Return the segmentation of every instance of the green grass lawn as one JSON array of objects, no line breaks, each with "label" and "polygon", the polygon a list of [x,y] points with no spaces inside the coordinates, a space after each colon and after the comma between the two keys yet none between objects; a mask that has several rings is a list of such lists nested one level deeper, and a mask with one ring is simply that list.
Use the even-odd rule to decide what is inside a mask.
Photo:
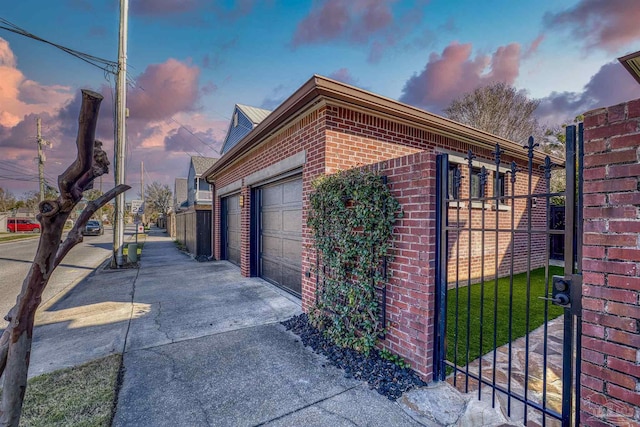
[{"label": "green grass lawn", "polygon": [[[458,289],[458,296],[455,289],[449,289],[447,297],[447,360],[453,362],[456,353],[455,336],[457,324],[457,364],[463,366],[493,349],[525,335],[526,331],[526,289],[527,274],[523,273],[513,277],[513,299],[511,322],[512,327],[511,338],[509,334],[510,296],[510,282],[509,277],[499,279],[497,287],[497,337],[494,345],[494,320],[495,280],[484,282],[484,299],[481,298],[482,287],[480,283]],[[531,270],[529,332],[544,324],[545,316],[545,301],[538,298],[545,295],[545,268]],[[548,321],[564,313],[563,309],[548,303]],[[549,270],[550,282],[553,275],[563,275],[563,268],[551,266]],[[469,355],[467,360],[467,338],[469,338]],[[480,343],[480,331],[482,327],[482,349]],[[481,327],[481,307],[483,307],[482,322]],[[468,319],[470,324],[467,329]]]},{"label": "green grass lawn", "polygon": [[25,396],[20,424],[22,426],[66,426],[107,427],[111,425],[117,396],[118,378],[121,362],[121,355],[113,355],[80,366],[61,370],[29,379]]}]

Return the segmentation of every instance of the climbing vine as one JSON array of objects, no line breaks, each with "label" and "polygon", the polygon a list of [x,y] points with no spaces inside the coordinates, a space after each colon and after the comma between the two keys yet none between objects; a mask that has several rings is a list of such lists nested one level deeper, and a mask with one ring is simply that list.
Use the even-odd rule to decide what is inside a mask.
[{"label": "climbing vine", "polygon": [[314,245],[318,254],[318,286],[316,290],[316,304],[310,313],[311,321],[338,345],[367,353],[376,345],[379,335],[383,332],[380,303],[376,290],[385,284],[384,260],[388,252],[394,224],[401,215],[400,206],[381,176],[373,172],[355,169],[321,177],[314,182],[314,190],[310,197],[311,208],[307,219],[314,236]]}]

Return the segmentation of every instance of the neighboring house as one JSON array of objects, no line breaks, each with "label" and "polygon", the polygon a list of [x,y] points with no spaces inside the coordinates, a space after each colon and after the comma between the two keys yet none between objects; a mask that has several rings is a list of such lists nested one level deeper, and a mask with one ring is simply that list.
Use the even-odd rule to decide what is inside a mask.
[{"label": "neighboring house", "polygon": [[187,209],[188,187],[187,182],[187,178],[176,178],[174,184],[174,201],[173,208],[175,212],[179,212]]},{"label": "neighboring house", "polygon": [[223,154],[228,151],[234,146],[269,115],[272,111],[254,107],[238,104],[236,104],[232,115],[232,119],[230,123],[228,132],[222,147],[221,154]]},{"label": "neighboring house", "polygon": [[[205,259],[212,256],[212,196],[210,184],[204,180],[203,173],[213,165],[218,159],[198,156],[191,156],[188,175],[184,183],[181,179],[176,179],[175,190],[176,197],[175,238],[184,244],[188,252],[200,259]],[[186,200],[184,186],[186,182]]]},{"label": "neighboring house", "polygon": [[213,158],[193,156],[191,158],[187,180],[187,208],[189,208],[197,210],[203,207],[210,210],[211,208],[212,197],[210,184],[206,182],[202,174],[208,169],[219,159]]},{"label": "neighboring house", "polygon": [[177,239],[176,220],[176,214],[187,209],[187,195],[188,191],[187,186],[187,178],[176,178],[174,182],[173,199],[173,203],[168,213],[166,228],[168,233],[173,239]]}]

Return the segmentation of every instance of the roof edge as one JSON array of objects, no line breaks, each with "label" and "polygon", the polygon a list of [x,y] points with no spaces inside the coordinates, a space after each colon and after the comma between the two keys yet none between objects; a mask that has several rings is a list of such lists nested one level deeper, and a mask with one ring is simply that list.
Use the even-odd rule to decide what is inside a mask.
[{"label": "roof edge", "polygon": [[[445,136],[488,148],[493,148],[498,143],[506,154],[513,157],[526,160],[528,157],[522,146],[512,141],[460,123],[418,108],[320,75],[315,74],[307,81],[249,133],[227,152],[210,168],[202,176],[208,177],[217,173],[249,149],[258,144],[296,116],[295,112],[318,98],[323,98],[329,103],[334,100],[351,106],[359,107],[389,116],[389,118],[400,119],[420,128]],[[540,151],[534,151],[534,160],[539,163],[543,162],[547,154]],[[550,156],[552,161],[564,164],[564,160],[555,156]]]}]

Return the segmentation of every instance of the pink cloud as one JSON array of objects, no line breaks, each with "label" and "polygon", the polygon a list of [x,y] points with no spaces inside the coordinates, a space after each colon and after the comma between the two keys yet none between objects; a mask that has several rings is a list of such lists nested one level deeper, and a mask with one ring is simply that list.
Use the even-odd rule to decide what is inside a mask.
[{"label": "pink cloud", "polygon": [[558,13],[547,13],[544,18],[547,28],[556,30],[568,28],[572,36],[585,44],[588,48],[597,47],[613,52],[631,43],[640,39],[640,3],[636,0],[580,0],[577,4],[570,8]]},{"label": "pink cloud", "polygon": [[[216,156],[215,150],[226,133],[228,122],[206,116],[196,110],[200,90],[198,82],[199,69],[191,64],[170,59],[162,63],[149,66],[138,78],[134,89],[129,89],[128,104],[131,114],[127,121],[127,182],[136,181],[130,169],[139,166],[139,161],[144,159],[149,179],[172,185],[175,176],[186,176],[189,156],[198,152],[208,156]],[[46,148],[45,176],[50,183],[55,184],[58,175],[68,166],[75,151],[75,143],[81,99],[79,90],[56,86],[45,86],[28,79],[18,68],[18,61],[7,43],[0,38],[0,150],[3,159],[22,172],[19,176],[0,173],[0,186],[19,195],[26,191],[37,190],[35,156],[36,115],[41,118],[43,137],[54,145]],[[109,155],[113,156],[114,115],[112,89],[106,85],[93,89],[104,95],[95,136],[102,140]],[[165,139],[178,134],[182,137],[181,151],[165,145]],[[113,186],[113,170],[109,175],[102,178],[105,190]],[[184,124],[196,137],[187,132],[188,139],[180,130]],[[210,81],[202,90],[212,89],[216,84]]]},{"label": "pink cloud", "polygon": [[328,77],[335,80],[340,81],[347,84],[354,85],[357,81],[351,74],[349,70],[346,68],[341,68],[328,75]]},{"label": "pink cloud", "polygon": [[133,15],[151,16],[168,15],[187,12],[194,10],[202,6],[203,2],[202,0],[137,0],[132,2],[130,10]]},{"label": "pink cloud", "polygon": [[205,131],[195,131],[186,127],[179,127],[171,131],[164,139],[164,146],[166,151],[183,152],[194,152],[194,149],[201,152],[206,151],[214,150],[219,151],[222,144],[222,139],[216,138],[214,129],[208,129]]},{"label": "pink cloud", "polygon": [[17,67],[18,61],[6,40],[0,38],[0,126],[11,127],[16,125],[26,115],[33,113],[41,113],[52,112],[68,101],[72,96],[68,87],[56,85],[52,86],[42,85],[27,79]]},{"label": "pink cloud", "polygon": [[533,42],[528,46],[523,54],[523,58],[528,58],[530,57],[537,52],[540,45],[544,40],[545,36],[541,34],[533,40]]},{"label": "pink cloud", "polygon": [[490,58],[488,55],[478,55],[472,59],[472,44],[459,44],[454,42],[445,48],[441,55],[432,54],[421,73],[415,74],[406,82],[402,92],[401,101],[439,112],[444,108],[449,105],[452,100],[479,87],[495,82],[504,82],[508,84],[513,84],[519,73],[520,45],[515,43],[499,47]]},{"label": "pink cloud", "polygon": [[200,72],[199,68],[173,59],[170,59],[163,63],[150,65],[138,79],[136,87],[130,90],[127,101],[131,117],[137,119],[162,120],[182,111],[193,111],[196,107],[196,103],[198,99],[198,80]]},{"label": "pink cloud", "polygon": [[421,22],[425,0],[414,0],[412,7],[401,16],[394,16],[394,12],[392,7],[398,0],[325,0],[317,3],[303,20],[299,22],[292,39],[293,48],[308,44],[317,44],[337,40],[357,45],[366,45],[370,46],[369,62],[378,62],[389,47],[396,45],[401,36]]},{"label": "pink cloud", "polygon": [[633,99],[640,98],[640,86],[617,61],[603,65],[585,86],[583,92],[554,92],[542,99],[536,113],[541,122],[554,125],[573,120],[574,117],[587,111],[596,108],[609,106]]},{"label": "pink cloud", "polygon": [[[201,12],[205,11],[212,14],[219,19],[230,20],[234,20],[247,15],[251,13],[259,0],[235,0],[228,6],[223,6],[215,2],[204,0],[137,0],[132,2],[130,10],[132,15],[151,17],[169,17],[174,18],[178,15],[183,15],[194,12]],[[197,20],[191,19],[187,20],[179,19],[173,22],[185,25],[202,25],[205,17],[202,13]]]}]

